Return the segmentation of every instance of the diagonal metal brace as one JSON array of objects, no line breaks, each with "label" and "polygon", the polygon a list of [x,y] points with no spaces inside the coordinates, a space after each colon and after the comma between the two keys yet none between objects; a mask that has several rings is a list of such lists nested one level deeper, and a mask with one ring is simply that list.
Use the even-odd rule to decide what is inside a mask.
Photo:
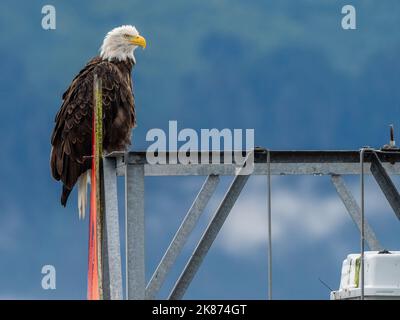
[{"label": "diagonal metal brace", "polygon": [[213,175],[209,175],[197,196],[178,230],[154,273],[146,289],[146,299],[154,299],[156,296],[173,264],[186,243],[199,218],[215,191],[219,182],[219,176]]},{"label": "diagonal metal brace", "polygon": [[247,181],[250,175],[237,175],[234,179],[227,192],[202,236],[193,253],[176,283],[168,299],[171,300],[177,300],[182,298],[208,252],[235,203]]},{"label": "diagonal metal brace", "polygon": [[392,208],[398,219],[400,219],[400,196],[395,186],[390,177],[383,166],[376,153],[377,152],[372,152],[370,155],[371,166],[370,169],[373,176],[383,192],[385,196]]}]

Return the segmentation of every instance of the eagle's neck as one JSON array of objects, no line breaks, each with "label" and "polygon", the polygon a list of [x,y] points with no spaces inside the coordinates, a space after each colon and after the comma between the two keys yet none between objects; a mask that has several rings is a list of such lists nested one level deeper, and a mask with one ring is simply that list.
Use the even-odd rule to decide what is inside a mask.
[{"label": "eagle's neck", "polygon": [[128,58],[124,60],[119,61],[121,60],[113,59],[109,60],[109,62],[114,63],[119,68],[122,73],[126,73],[130,75],[130,74],[135,63],[133,59],[129,58]]}]

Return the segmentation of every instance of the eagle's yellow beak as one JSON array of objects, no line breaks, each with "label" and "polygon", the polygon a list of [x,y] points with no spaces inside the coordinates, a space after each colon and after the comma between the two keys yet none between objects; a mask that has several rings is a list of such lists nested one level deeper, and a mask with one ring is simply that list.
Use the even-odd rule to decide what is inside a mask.
[{"label": "eagle's yellow beak", "polygon": [[139,35],[135,36],[132,36],[129,40],[130,43],[135,45],[140,46],[144,48],[146,47],[146,42],[145,38]]}]

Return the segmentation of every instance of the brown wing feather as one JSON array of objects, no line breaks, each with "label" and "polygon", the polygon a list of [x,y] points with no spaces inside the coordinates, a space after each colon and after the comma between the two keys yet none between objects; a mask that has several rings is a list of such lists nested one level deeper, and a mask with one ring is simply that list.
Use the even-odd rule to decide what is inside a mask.
[{"label": "brown wing feather", "polygon": [[55,127],[51,139],[52,148],[50,164],[53,177],[63,182],[63,192],[61,202],[65,205],[69,194],[80,175],[91,167],[90,157],[91,153],[93,99],[93,85],[94,73],[102,79],[103,99],[103,123],[104,135],[103,148],[108,151],[125,149],[130,142],[131,130],[135,123],[134,100],[130,80],[130,74],[132,65],[130,61],[116,63],[94,58],[79,72],[63,95],[63,103],[55,119]]}]

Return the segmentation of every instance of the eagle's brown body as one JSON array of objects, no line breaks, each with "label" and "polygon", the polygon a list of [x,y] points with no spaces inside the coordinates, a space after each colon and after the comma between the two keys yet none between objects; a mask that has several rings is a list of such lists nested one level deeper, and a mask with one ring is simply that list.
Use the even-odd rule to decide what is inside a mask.
[{"label": "eagle's brown body", "polygon": [[61,197],[61,204],[65,206],[70,192],[80,176],[91,168],[92,138],[93,92],[94,74],[101,78],[102,84],[103,108],[103,149],[107,152],[119,150],[125,150],[130,143],[131,131],[136,122],[134,100],[132,87],[131,72],[134,63],[132,59],[127,59],[123,61],[113,60],[109,61],[96,57],[91,60],[79,73],[74,79],[69,87],[63,95],[63,102],[60,109],[55,118],[55,127],[51,139],[52,149],[50,163],[53,177],[57,180],[61,180],[63,184],[63,189]]}]

